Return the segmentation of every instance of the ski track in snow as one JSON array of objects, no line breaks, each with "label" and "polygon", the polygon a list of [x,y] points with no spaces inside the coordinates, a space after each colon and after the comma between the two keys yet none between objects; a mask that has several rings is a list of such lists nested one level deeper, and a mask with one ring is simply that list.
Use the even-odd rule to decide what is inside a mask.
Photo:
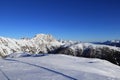
[{"label": "ski track in snow", "polygon": [[35,57],[31,56],[32,57],[27,57],[11,58],[9,57],[5,59],[1,59],[0,62],[0,80],[120,80],[119,74],[120,72],[120,68],[117,66],[106,61],[97,59],[78,58],[76,57],[64,55],[60,55],[56,54],[58,55],[49,55],[41,56],[39,55]]},{"label": "ski track in snow", "polygon": [[11,80],[10,79],[2,69],[0,67],[0,71],[4,76],[7,80]]},{"label": "ski track in snow", "polygon": [[[33,64],[26,62],[18,60],[12,59],[3,59],[9,61],[13,61],[25,64],[39,68],[43,69],[56,74],[59,75],[60,75],[67,78],[71,80],[77,80],[77,79],[63,73],[50,69],[39,65]],[[10,80],[7,75],[3,72],[4,76],[8,79],[6,80]]]}]

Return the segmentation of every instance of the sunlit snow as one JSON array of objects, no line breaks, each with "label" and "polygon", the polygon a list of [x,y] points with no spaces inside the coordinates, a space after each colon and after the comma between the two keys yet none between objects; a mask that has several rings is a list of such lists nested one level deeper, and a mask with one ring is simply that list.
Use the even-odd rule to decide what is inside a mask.
[{"label": "sunlit snow", "polygon": [[41,55],[43,54],[37,55],[30,55],[26,54],[26,56],[22,54],[16,55],[18,54],[14,54],[12,55],[14,58],[9,57],[5,59],[0,59],[0,80],[120,80],[120,67],[109,62],[104,60],[96,59],[83,58],[70,56],[59,54],[49,54]]}]

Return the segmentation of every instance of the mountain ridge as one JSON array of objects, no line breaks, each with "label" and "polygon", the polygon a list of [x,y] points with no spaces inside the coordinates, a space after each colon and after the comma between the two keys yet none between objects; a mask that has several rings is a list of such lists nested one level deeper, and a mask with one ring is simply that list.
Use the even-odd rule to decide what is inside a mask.
[{"label": "mountain ridge", "polygon": [[48,35],[44,34],[37,34],[35,37],[31,38],[15,39],[8,38],[2,37],[0,37],[0,56],[4,58],[13,53],[24,53],[37,54],[44,53],[44,54],[46,53],[61,54],[71,55],[81,57],[94,58],[98,58],[107,60],[115,64],[120,65],[120,48],[118,47],[110,46],[106,45],[102,45],[98,44],[87,43],[72,41],[62,41],[56,40],[52,35],[46,34]]},{"label": "mountain ridge", "polygon": [[11,53],[18,52],[18,53],[21,52],[37,53],[48,53],[46,49],[49,49],[47,50],[52,51],[53,46],[54,48],[58,48],[56,47],[60,46],[60,44],[56,39],[51,36],[53,35],[49,35],[37,34],[36,36],[30,39],[15,39],[11,38],[13,39],[10,38],[0,37],[0,45],[1,43],[0,48],[0,52],[1,56],[5,56]]}]

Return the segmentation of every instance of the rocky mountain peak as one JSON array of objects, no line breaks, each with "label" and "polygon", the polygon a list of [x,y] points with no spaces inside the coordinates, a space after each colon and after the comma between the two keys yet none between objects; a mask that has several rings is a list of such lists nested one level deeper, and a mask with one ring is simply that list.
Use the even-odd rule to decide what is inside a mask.
[{"label": "rocky mountain peak", "polygon": [[38,35],[34,35],[36,36],[32,39],[37,40],[43,40],[48,42],[52,42],[56,41],[55,37],[54,39],[52,35],[48,34],[36,34]]},{"label": "rocky mountain peak", "polygon": [[30,39],[22,38],[24,39],[18,39],[20,40],[8,38],[2,37],[0,39],[0,56],[5,56],[12,53],[25,53],[23,52],[32,53],[48,53],[54,50],[55,49],[56,49],[61,45],[60,42],[58,42],[54,37],[53,39],[52,35],[41,34],[37,34],[36,36]]}]

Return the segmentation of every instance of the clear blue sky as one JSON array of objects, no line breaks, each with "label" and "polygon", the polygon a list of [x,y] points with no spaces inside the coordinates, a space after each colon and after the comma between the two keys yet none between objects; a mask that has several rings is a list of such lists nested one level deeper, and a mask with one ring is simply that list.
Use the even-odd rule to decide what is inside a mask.
[{"label": "clear blue sky", "polygon": [[13,38],[18,38],[26,36],[31,37],[39,33],[51,34],[58,39],[60,38],[68,40],[70,39],[72,40],[91,41],[98,41],[116,39],[120,39],[120,0],[0,0],[0,36],[12,37]]}]

